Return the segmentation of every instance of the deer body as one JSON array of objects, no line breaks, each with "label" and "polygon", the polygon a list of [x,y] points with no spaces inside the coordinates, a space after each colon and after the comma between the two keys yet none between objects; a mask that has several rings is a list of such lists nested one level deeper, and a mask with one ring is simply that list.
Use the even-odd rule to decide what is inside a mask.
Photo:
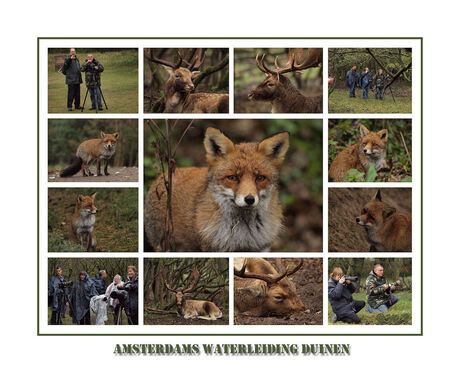
[{"label": "deer body", "polygon": [[303,263],[302,259],[295,269],[289,271],[282,268],[281,260],[277,258],[277,270],[267,260],[260,258],[235,258],[234,279],[234,302],[236,311],[245,315],[253,316],[288,315],[301,312],[306,309],[300,298],[296,295],[296,285],[286,277],[291,275],[300,269]]}]

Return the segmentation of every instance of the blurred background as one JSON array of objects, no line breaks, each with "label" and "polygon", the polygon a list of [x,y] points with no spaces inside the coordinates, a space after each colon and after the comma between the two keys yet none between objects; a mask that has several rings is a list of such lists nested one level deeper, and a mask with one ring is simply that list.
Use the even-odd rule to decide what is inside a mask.
[{"label": "blurred background", "polygon": [[[235,143],[244,142],[259,142],[269,136],[281,131],[290,131],[290,147],[281,169],[280,186],[280,200],[283,207],[285,220],[284,224],[285,228],[278,239],[272,246],[272,251],[322,251],[322,120],[250,119],[233,119],[231,120],[196,120],[186,134],[177,150],[176,159],[178,168],[191,166],[206,167],[205,152],[203,144],[204,134],[207,127],[211,125],[220,129]],[[146,120],[144,128],[144,195],[149,187],[159,174],[159,163],[155,156],[151,143],[155,140]],[[190,120],[181,120],[176,123],[172,135],[174,147]],[[155,122],[164,130],[165,123],[162,119]]]}]

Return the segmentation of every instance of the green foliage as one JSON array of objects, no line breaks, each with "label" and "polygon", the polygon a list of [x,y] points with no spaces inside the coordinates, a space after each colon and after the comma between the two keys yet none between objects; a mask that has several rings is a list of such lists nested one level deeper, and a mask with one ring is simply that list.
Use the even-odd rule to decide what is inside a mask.
[{"label": "green foliage", "polygon": [[[82,66],[86,57],[86,53],[92,52],[95,58],[101,62],[104,67],[104,71],[101,75],[101,88],[109,109],[104,109],[103,113],[138,113],[138,58],[137,49],[105,49],[83,50],[77,49],[77,55]],[[60,72],[55,71],[55,66],[54,57],[60,55],[64,56],[68,55],[68,49],[50,49],[48,55],[48,109],[49,113],[62,113],[67,112],[67,87],[65,83],[65,76]],[[86,91],[86,87],[84,81],[84,73],[82,73],[83,83],[80,88],[81,104],[82,106]],[[90,98],[88,94],[84,112],[86,115],[91,104]],[[80,111],[74,111],[71,113],[80,113]]]},{"label": "green foliage", "polygon": [[374,166],[371,164],[370,164],[368,169],[366,175],[365,181],[368,182],[372,182],[376,180],[377,174],[377,173]]},{"label": "green foliage", "polygon": [[345,176],[346,180],[349,182],[360,182],[364,181],[365,172],[360,172],[356,169],[350,169]]}]

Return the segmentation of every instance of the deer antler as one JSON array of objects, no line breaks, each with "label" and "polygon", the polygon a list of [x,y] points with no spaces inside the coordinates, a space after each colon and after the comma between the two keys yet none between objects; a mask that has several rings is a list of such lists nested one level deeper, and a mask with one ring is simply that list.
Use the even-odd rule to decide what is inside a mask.
[{"label": "deer antler", "polygon": [[298,271],[302,267],[303,263],[303,259],[301,259],[300,263],[292,270],[285,269],[282,273],[277,275],[269,274],[261,274],[257,273],[245,272],[246,264],[246,259],[241,269],[239,270],[234,269],[234,274],[239,277],[244,278],[253,278],[265,281],[269,284],[273,284],[280,281],[282,279],[287,276],[289,276]]},{"label": "deer antler", "polygon": [[177,290],[172,288],[168,283],[166,279],[166,276],[168,272],[168,269],[166,268],[164,268],[162,272],[162,275],[165,285],[169,291],[176,293],[178,292]]},{"label": "deer antler", "polygon": [[193,281],[190,287],[182,291],[183,294],[191,292],[195,289],[200,277],[200,275],[199,271],[195,268],[192,272],[191,276],[193,276]]},{"label": "deer antler", "polygon": [[152,62],[173,68],[175,70],[181,66],[183,59],[181,55],[179,54],[178,53],[179,57],[178,62],[175,64],[172,62],[167,61],[153,56],[149,56],[145,50],[144,54],[145,58]]},{"label": "deer antler", "polygon": [[[191,71],[197,71],[204,61],[204,60],[206,56],[206,48],[197,48],[193,53],[191,58],[191,62],[189,62],[185,59],[183,59],[183,61],[188,69]],[[180,52],[179,55],[180,57]]]},{"label": "deer antler", "polygon": [[275,70],[271,70],[266,66],[264,61],[265,55],[263,55],[260,62],[258,60],[258,53],[256,59],[256,63],[258,68],[263,72],[269,74],[275,75],[279,75],[284,74],[288,72],[301,72],[301,70],[305,70],[312,67],[317,67],[322,61],[322,48],[309,48],[306,57],[302,62],[302,57],[305,49],[299,48],[289,48],[288,61],[284,67],[280,67],[278,64],[278,56],[275,57]]}]

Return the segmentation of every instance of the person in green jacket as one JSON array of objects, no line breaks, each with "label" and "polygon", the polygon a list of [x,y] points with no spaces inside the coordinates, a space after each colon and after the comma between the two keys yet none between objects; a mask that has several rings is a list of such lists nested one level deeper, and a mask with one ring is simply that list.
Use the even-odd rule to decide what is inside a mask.
[{"label": "person in green jacket", "polygon": [[102,104],[100,87],[101,85],[101,80],[100,75],[104,70],[103,65],[97,60],[96,60],[92,54],[88,54],[84,64],[82,66],[80,71],[85,72],[85,82],[90,94],[91,101],[92,105],[90,110],[95,110],[97,105],[99,111],[103,111]]},{"label": "person in green jacket", "polygon": [[380,264],[376,264],[366,280],[366,296],[368,305],[365,309],[369,312],[387,312],[389,308],[398,302],[398,298],[391,293],[396,290],[395,284],[388,284],[384,276],[384,267]]}]

